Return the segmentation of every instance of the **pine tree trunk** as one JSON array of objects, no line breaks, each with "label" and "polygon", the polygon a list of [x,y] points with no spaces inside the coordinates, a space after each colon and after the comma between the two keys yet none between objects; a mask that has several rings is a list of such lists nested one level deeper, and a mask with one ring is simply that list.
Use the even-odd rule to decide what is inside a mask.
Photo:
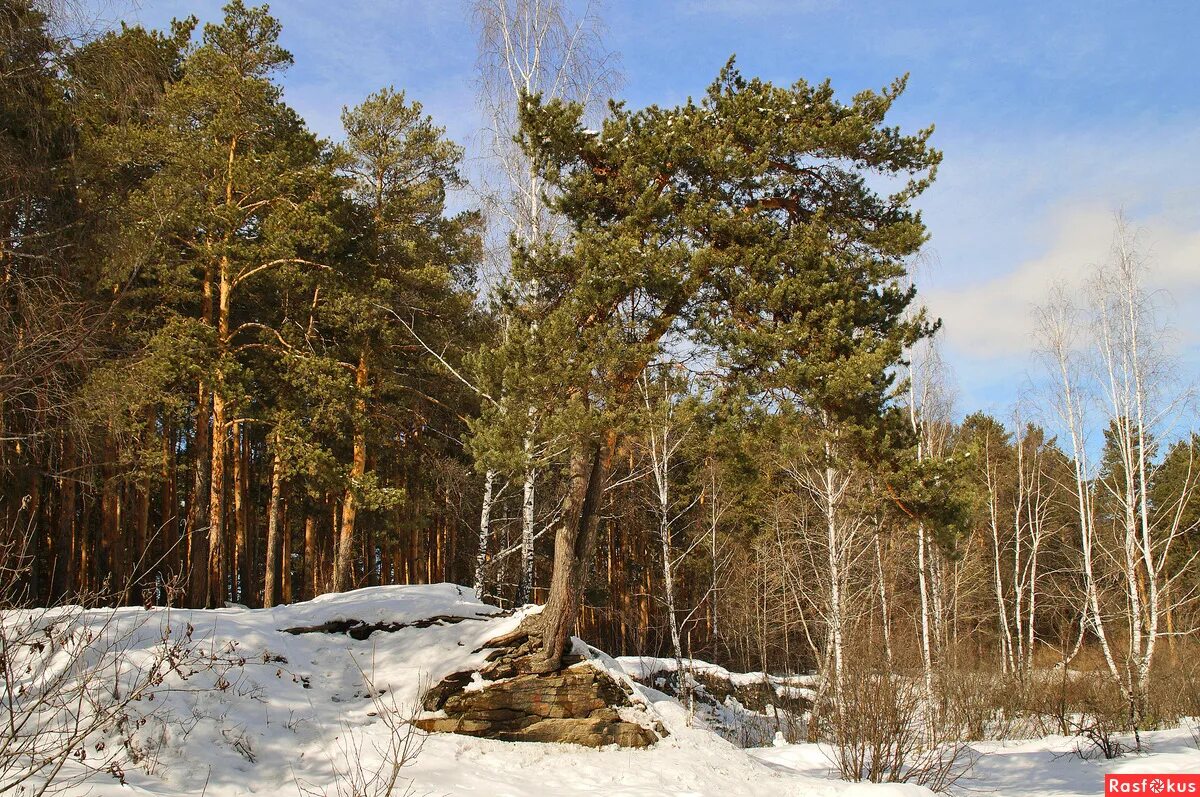
[{"label": "pine tree trunk", "polygon": [[180,572],[181,553],[180,549],[181,541],[179,534],[177,496],[176,428],[168,422],[164,413],[161,440],[162,447],[161,456],[162,457],[160,495],[160,527],[158,533],[159,544],[155,548],[156,569],[168,579]]},{"label": "pine tree trunk", "polygon": [[282,539],[281,545],[282,553],[278,568],[281,585],[281,599],[284,604],[294,603],[294,583],[291,565],[292,559],[292,540],[288,517],[288,506],[285,498],[281,503],[279,526],[279,535]]},{"label": "pine tree trunk", "polygon": [[115,469],[116,448],[111,433],[106,433],[102,457],[101,474],[102,482],[100,511],[101,515],[100,554],[100,567],[105,568],[104,574],[111,579],[109,591],[118,605],[124,604],[124,595],[120,587],[124,575],[120,556],[121,546],[118,538],[120,533],[120,503],[119,486]]},{"label": "pine tree trunk", "polygon": [[74,546],[77,487],[73,473],[76,463],[76,451],[72,436],[68,433],[62,441],[61,469],[67,476],[58,480],[59,504],[59,514],[57,520],[57,532],[56,549],[58,553],[55,572],[56,575],[54,593],[55,600],[63,600],[76,589],[77,567],[77,558]]},{"label": "pine tree trunk", "polygon": [[210,415],[211,402],[205,385],[202,381],[198,389],[197,406],[195,416],[195,432],[191,447],[193,451],[193,482],[189,498],[184,534],[186,542],[186,554],[189,576],[190,606],[204,606],[207,587],[207,536],[200,533],[201,519],[208,516],[203,507],[209,490],[207,481],[211,456]]},{"label": "pine tree trunk", "polygon": [[281,440],[277,432],[273,437],[273,459],[270,500],[268,511],[268,528],[266,544],[266,555],[263,600],[263,607],[271,607],[277,603],[279,572],[278,553],[280,546],[281,519],[280,515],[282,486],[282,464],[280,453]]},{"label": "pine tree trunk", "polygon": [[233,491],[233,511],[236,572],[238,582],[233,586],[237,601],[246,604],[252,603],[252,594],[251,581],[252,565],[250,557],[247,507],[248,477],[247,473],[245,429],[241,422],[232,425],[233,456],[231,480]]},{"label": "pine tree trunk", "polygon": [[353,438],[353,457],[349,483],[344,494],[341,524],[334,569],[334,591],[346,591],[353,586],[354,533],[357,505],[355,491],[359,486],[365,473],[367,456],[365,424],[366,405],[365,398],[369,375],[366,354],[364,350],[360,355],[355,374],[355,384],[360,396],[356,400],[356,417]]},{"label": "pine tree trunk", "polygon": [[213,396],[213,432],[209,484],[209,514],[207,580],[204,601],[206,607],[212,608],[222,606],[225,599],[225,562],[224,558],[225,516],[225,471],[227,444],[227,427],[226,404],[219,387]]},{"label": "pine tree trunk", "polygon": [[534,667],[541,671],[551,671],[558,668],[579,612],[579,603],[584,583],[584,569],[595,543],[595,537],[598,526],[600,505],[616,445],[616,432],[609,432],[604,441],[590,441],[576,445],[571,457],[569,482],[563,519],[556,532],[553,573],[546,604],[541,616],[542,660]]},{"label": "pine tree trunk", "polygon": [[140,583],[150,574],[149,569],[154,563],[149,549],[150,537],[149,528],[151,495],[149,478],[144,476],[138,479],[136,490],[135,523],[135,530],[132,561],[129,575],[132,591],[131,600],[138,604],[143,603],[142,589]]},{"label": "pine tree trunk", "polygon": [[318,554],[316,517],[309,511],[305,516],[304,549],[304,592],[307,599],[315,598],[319,593],[319,569],[317,560]]}]

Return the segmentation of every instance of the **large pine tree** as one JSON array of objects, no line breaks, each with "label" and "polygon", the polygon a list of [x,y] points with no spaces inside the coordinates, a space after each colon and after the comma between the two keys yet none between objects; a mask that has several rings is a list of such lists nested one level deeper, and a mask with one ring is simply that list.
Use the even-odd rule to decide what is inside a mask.
[{"label": "large pine tree", "polygon": [[[841,427],[868,428],[892,397],[893,370],[906,347],[930,329],[921,315],[905,315],[915,291],[905,285],[906,263],[926,239],[925,228],[910,202],[929,185],[941,156],[928,145],[931,128],[910,136],[884,124],[887,112],[904,88],[903,79],[881,92],[862,91],[848,104],[838,101],[830,84],[781,86],[742,77],[730,63],[701,100],[666,110],[655,106],[635,112],[614,104],[599,132],[582,127],[580,106],[526,97],[521,140],[556,193],[555,206],[570,222],[572,232],[563,246],[550,239],[514,254],[516,277],[545,291],[547,308],[523,336],[495,349],[497,360],[538,364],[515,373],[500,366],[507,398],[553,405],[545,423],[570,444],[569,481],[562,520],[556,532],[553,576],[548,602],[532,633],[540,638],[544,655],[531,668],[557,668],[575,620],[600,517],[600,505],[638,377],[662,349],[690,347],[751,392],[794,401]],[[508,416],[496,412],[480,432],[478,447],[499,446],[520,436],[503,432]]]}]

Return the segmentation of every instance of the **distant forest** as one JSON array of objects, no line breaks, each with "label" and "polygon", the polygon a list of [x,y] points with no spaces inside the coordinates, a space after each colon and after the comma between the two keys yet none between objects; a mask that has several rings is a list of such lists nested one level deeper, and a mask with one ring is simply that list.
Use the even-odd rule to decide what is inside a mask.
[{"label": "distant forest", "polygon": [[540,602],[546,662],[557,663],[572,632],[614,654],[698,656],[744,670],[833,673],[872,660],[926,674],[951,666],[1018,673],[1059,662],[1110,673],[1137,722],[1152,706],[1156,671],[1196,642],[1200,508],[1195,408],[1173,365],[1135,229],[1116,219],[1113,252],[1085,295],[1049,295],[1037,312],[1038,388],[1003,418],[953,407],[951,379],[938,354],[937,307],[925,308],[911,274],[929,234],[916,206],[942,161],[932,128],[903,132],[887,120],[906,80],[843,100],[828,82],[775,85],[727,67],[684,105],[638,109],[607,101],[620,84],[593,18],[572,19],[560,5],[477,2],[482,168],[468,170],[463,147],[398,86],[346,101],[341,137],[320,139],[283,100],[282,79],[292,60],[267,9],[230,2],[221,21],[180,20],[163,32],[128,25],[80,40],[57,35],[51,9],[32,0],[0,1],[0,559],[9,606],[65,603],[263,607],[371,585],[455,582],[502,606]]}]

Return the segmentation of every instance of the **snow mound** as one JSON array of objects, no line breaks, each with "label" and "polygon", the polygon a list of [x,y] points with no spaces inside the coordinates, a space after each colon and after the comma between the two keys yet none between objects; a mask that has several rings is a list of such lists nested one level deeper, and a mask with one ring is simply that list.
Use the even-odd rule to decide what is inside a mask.
[{"label": "snow mound", "polygon": [[[486,641],[514,630],[531,609],[506,614],[475,600],[469,588],[439,584],[369,588],[272,609],[169,610],[128,608],[74,613],[79,623],[96,627],[130,650],[131,661],[146,655],[166,637],[186,640],[205,657],[204,665],[183,667],[133,709],[138,713],[108,738],[91,740],[86,761],[71,761],[69,772],[89,776],[67,793],[100,797],[198,795],[210,796],[339,794],[347,771],[374,774],[385,766],[380,752],[393,735],[379,712],[380,701],[414,711],[425,688],[450,674],[484,666]],[[649,749],[588,749],[572,745],[503,742],[448,734],[425,735],[419,755],[402,770],[401,779],[415,794],[514,797],[528,795],[715,795],[737,797],[802,794],[907,797],[930,793],[916,786],[847,784],[833,779],[827,750],[815,745],[785,745],[750,751],[739,749],[699,723],[690,723],[687,710],[664,692],[631,681],[630,672],[643,673],[632,661],[614,659],[576,640],[574,649],[597,667],[629,684],[645,707],[671,734]],[[969,791],[1055,795],[1102,794],[1102,772],[1139,766],[1154,772],[1156,756],[1112,762],[1072,762],[1061,755],[1065,742],[991,747],[972,774]],[[1178,734],[1163,738],[1161,764],[1177,771],[1200,770],[1200,754]],[[340,623],[387,628],[359,635],[310,629]],[[124,784],[104,768],[104,762],[124,755]],[[1051,766],[1055,774],[1030,779],[1030,766]]]}]

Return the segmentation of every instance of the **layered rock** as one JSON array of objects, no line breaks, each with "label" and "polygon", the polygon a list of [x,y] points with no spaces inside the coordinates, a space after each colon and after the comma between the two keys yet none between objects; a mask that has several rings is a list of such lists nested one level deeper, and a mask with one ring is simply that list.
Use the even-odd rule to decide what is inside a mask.
[{"label": "layered rock", "polygon": [[607,673],[575,655],[564,660],[565,668],[548,673],[523,672],[522,661],[529,653],[520,645],[491,652],[488,666],[478,673],[466,672],[454,673],[426,692],[424,708],[441,716],[418,719],[415,724],[426,731],[449,732],[508,741],[560,742],[595,747],[610,745],[639,748],[651,745],[667,732],[659,726],[654,730],[622,718],[619,708],[635,708],[630,689]]}]

